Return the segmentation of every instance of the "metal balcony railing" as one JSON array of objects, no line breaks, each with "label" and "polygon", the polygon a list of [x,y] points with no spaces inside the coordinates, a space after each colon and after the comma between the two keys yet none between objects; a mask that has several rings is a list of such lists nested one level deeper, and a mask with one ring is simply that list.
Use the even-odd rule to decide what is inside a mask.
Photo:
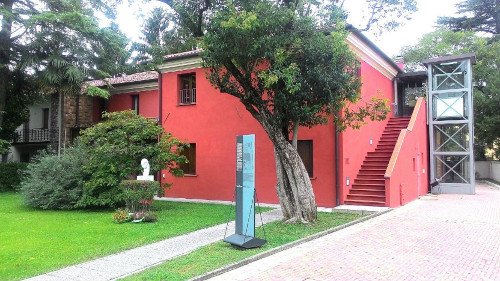
[{"label": "metal balcony railing", "polygon": [[191,88],[193,89],[183,89],[179,91],[179,103],[180,105],[184,105],[195,104],[196,102],[196,88]]},{"label": "metal balcony railing", "polygon": [[27,130],[23,129],[20,129],[15,131],[16,135],[14,138],[13,142],[16,143],[33,143],[48,142],[49,140],[49,129],[31,129]]}]

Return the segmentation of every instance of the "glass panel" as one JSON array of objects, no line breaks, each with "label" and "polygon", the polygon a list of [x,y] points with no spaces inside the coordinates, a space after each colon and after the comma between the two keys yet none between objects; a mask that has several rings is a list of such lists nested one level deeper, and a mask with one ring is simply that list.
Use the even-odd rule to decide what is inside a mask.
[{"label": "glass panel", "polygon": [[416,101],[418,97],[422,97],[426,95],[426,89],[427,87],[425,83],[422,84],[418,85],[406,85],[408,86],[404,88],[404,105],[407,106],[414,107],[416,103]]},{"label": "glass panel", "polygon": [[436,155],[435,158],[436,165],[435,166],[435,176],[439,179],[441,183],[470,183],[470,179],[469,170],[470,165],[469,156],[445,155]]},{"label": "glass panel", "polygon": [[469,139],[468,124],[448,124],[446,125],[434,125],[434,135],[435,151],[442,152],[460,152],[469,151]]},{"label": "glass panel", "polygon": [[436,91],[440,90],[461,89],[468,87],[467,74],[467,67],[466,61],[461,61],[457,62],[449,62],[438,64],[432,66],[432,90]]},{"label": "glass panel", "polygon": [[463,120],[468,118],[467,99],[467,92],[454,92],[450,93],[445,93],[435,94],[432,96],[433,118],[435,120]]}]

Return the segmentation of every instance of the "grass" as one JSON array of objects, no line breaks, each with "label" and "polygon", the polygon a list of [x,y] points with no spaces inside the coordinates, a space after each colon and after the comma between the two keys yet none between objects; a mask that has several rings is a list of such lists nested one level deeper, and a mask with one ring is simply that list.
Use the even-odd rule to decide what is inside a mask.
[{"label": "grass", "polygon": [[319,213],[319,218],[318,222],[310,225],[286,224],[279,222],[275,222],[265,225],[265,230],[267,238],[267,243],[261,248],[246,250],[243,251],[223,242],[214,243],[203,247],[186,255],[171,260],[140,273],[121,279],[127,281],[148,280],[166,280],[173,281],[190,279],[195,277],[249,257],[268,250],[334,227],[350,222],[361,217],[359,214],[339,213]]},{"label": "grass", "polygon": [[20,195],[12,193],[0,193],[0,280],[15,280],[32,276],[84,261],[186,233],[210,226],[226,222],[232,207],[222,205],[167,202],[155,202],[154,206],[157,212],[159,220],[155,223],[136,223],[116,224],[112,222],[112,211],[45,211],[32,209],[24,205]]}]

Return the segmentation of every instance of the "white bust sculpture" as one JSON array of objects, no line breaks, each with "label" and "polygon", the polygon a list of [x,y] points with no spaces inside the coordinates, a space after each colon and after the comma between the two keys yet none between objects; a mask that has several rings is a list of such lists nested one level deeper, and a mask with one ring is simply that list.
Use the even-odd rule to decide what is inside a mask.
[{"label": "white bust sculpture", "polygon": [[149,176],[150,170],[150,165],[147,159],[145,159],[145,158],[141,160],[141,166],[143,169],[143,176],[145,177]]},{"label": "white bust sculpture", "polygon": [[141,160],[141,167],[143,168],[143,172],[141,176],[137,176],[137,180],[143,180],[150,181],[154,181],[154,177],[153,175],[149,175],[150,171],[150,165],[148,160],[144,158],[144,159]]}]

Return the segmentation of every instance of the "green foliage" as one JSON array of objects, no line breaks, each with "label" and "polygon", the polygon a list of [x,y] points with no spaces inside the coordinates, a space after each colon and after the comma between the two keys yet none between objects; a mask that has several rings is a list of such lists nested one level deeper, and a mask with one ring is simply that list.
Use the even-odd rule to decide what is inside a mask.
[{"label": "green foliage", "polygon": [[482,155],[476,155],[476,159],[485,159],[484,152],[486,148],[490,148],[495,150],[496,157],[500,158],[500,133],[498,129],[500,126],[500,90],[500,41],[490,41],[486,38],[478,36],[471,31],[465,32],[456,32],[446,29],[439,29],[423,36],[417,44],[413,46],[407,46],[402,49],[402,56],[407,64],[406,70],[417,70],[421,68],[420,62],[425,59],[452,54],[475,53],[477,62],[473,65],[474,91],[474,119],[476,151],[484,153]]},{"label": "green foliage", "polygon": [[79,143],[88,151],[88,161],[83,167],[89,178],[84,185],[83,199],[78,204],[82,207],[100,206],[107,207],[115,207],[124,203],[123,192],[119,187],[121,181],[141,172],[140,160],[144,158],[148,159],[153,175],[162,169],[166,170],[175,176],[181,176],[183,171],[176,166],[186,161],[185,157],[177,154],[186,146],[170,134],[164,132],[163,128],[154,121],[138,115],[131,111],[123,111],[103,114],[104,121],[81,132]]},{"label": "green foliage", "polygon": [[[257,3],[249,11],[242,11],[240,7],[229,7],[216,14],[212,20],[203,41],[203,59],[206,66],[212,69],[209,76],[211,83],[222,91],[238,98],[259,122],[264,118],[275,127],[282,128],[285,133],[297,122],[301,125],[310,127],[327,122],[328,114],[337,113],[349,102],[354,103],[359,99],[360,82],[357,76],[358,62],[354,55],[349,49],[345,39],[347,35],[342,19],[331,21],[330,33],[317,32],[321,21],[307,16],[299,17],[293,10],[264,1],[254,1]],[[341,124],[344,120],[336,117],[336,123]]]},{"label": "green foliage", "polygon": [[124,209],[119,209],[113,213],[113,220],[114,222],[119,224],[131,221],[131,216],[130,216],[128,211]]},{"label": "green foliage", "polygon": [[144,212],[142,215],[142,222],[156,222],[158,219],[158,215],[154,212],[150,211],[148,212]]},{"label": "green foliage", "polygon": [[405,70],[410,71],[422,70],[424,68],[421,62],[427,59],[447,55],[454,55],[466,53],[474,53],[485,46],[487,42],[486,38],[479,37],[470,31],[464,32],[455,32],[451,30],[443,28],[441,28],[422,36],[417,44],[409,46],[402,47],[401,52],[405,62]]},{"label": "green foliage", "polygon": [[402,23],[411,19],[413,13],[417,11],[417,0],[368,0],[363,3],[356,3],[357,7],[362,9],[367,20],[364,22],[364,26],[358,28],[363,31],[372,30],[381,33],[385,30],[393,30],[401,26]]},{"label": "green foliage", "polygon": [[0,230],[1,240],[0,261],[0,280],[20,280],[65,267],[151,243],[185,234],[190,232],[227,222],[228,218],[228,206],[216,204],[201,204],[161,201],[155,201],[153,206],[159,217],[157,223],[137,225],[131,224],[116,224],[111,222],[113,211],[109,210],[63,210],[51,211],[28,208],[23,204],[22,195],[15,193],[0,193],[0,216],[2,223]]},{"label": "green foliage", "polygon": [[[238,262],[261,253],[287,244],[303,238],[350,222],[360,218],[360,214],[344,213],[335,212],[333,213],[318,213],[318,222],[303,225],[299,224],[291,224],[280,221],[272,222],[265,225],[265,230],[267,241],[262,247],[244,250],[244,251],[237,249],[229,244],[221,241],[202,247],[188,254],[170,260],[157,266],[124,278],[123,281],[145,281],[164,280],[175,281],[196,279],[196,277],[218,269]],[[263,235],[263,226],[256,229],[257,236]]]},{"label": "green foliage", "polygon": [[86,94],[89,96],[94,97],[98,97],[106,99],[109,99],[110,95],[109,91],[106,90],[98,87],[88,85],[86,88]]},{"label": "green foliage", "polygon": [[38,156],[35,161],[29,164],[27,170],[26,175],[21,184],[21,191],[24,197],[26,204],[34,208],[47,209],[74,209],[81,198],[83,190],[83,183],[87,177],[81,167],[86,164],[87,158],[86,151],[78,147],[67,148],[60,156],[45,153]]},{"label": "green foliage", "polygon": [[440,17],[438,21],[439,24],[446,26],[455,31],[461,31],[470,30],[476,32],[483,32],[498,35],[500,32],[500,2],[497,0],[465,0],[458,4],[457,3],[458,13],[458,17]]},{"label": "green foliage", "polygon": [[177,24],[177,18],[174,12],[170,9],[156,8],[150,14],[142,27],[142,31],[141,42],[134,42],[132,49],[135,53],[134,58],[134,63],[144,70],[147,69],[152,69],[163,62],[165,55],[175,53],[192,50],[194,48],[196,48],[198,40],[191,35],[188,30]]},{"label": "green foliage", "polygon": [[7,153],[9,151],[10,143],[9,141],[2,139],[0,139],[0,155]]},{"label": "green foliage", "polygon": [[[127,71],[126,61],[130,55],[127,49],[127,38],[119,30],[111,17],[113,13],[114,4],[118,1],[63,0],[22,1],[14,0],[12,1],[3,1],[0,7],[0,17],[2,21],[0,29],[0,87],[0,127],[10,133],[11,129],[6,128],[3,123],[18,124],[19,120],[26,117],[26,107],[33,98],[18,104],[18,98],[27,96],[32,97],[38,93],[52,94],[56,92],[70,94],[79,93],[82,82],[90,78],[100,78]],[[110,17],[111,25],[103,27],[97,17],[103,14]],[[15,105],[14,110],[8,112],[10,99],[11,104]],[[26,76],[22,83],[17,82],[20,76]],[[21,92],[15,89],[20,87],[28,89]],[[6,85],[13,82],[14,86]]]},{"label": "green foliage", "polygon": [[15,71],[10,74],[8,79],[6,79],[7,85],[7,92],[16,94],[10,94],[6,96],[3,120],[0,125],[0,138],[11,141],[14,137],[15,131],[18,127],[29,119],[29,113],[28,106],[44,100],[34,86],[34,79],[25,74],[20,71]]},{"label": "green foliage", "polygon": [[20,188],[21,181],[25,172],[27,167],[27,163],[12,162],[7,163],[0,163],[0,192],[10,191],[14,191]]},{"label": "green foliage", "polygon": [[160,190],[160,186],[158,182],[154,181],[130,180],[125,180],[120,183],[120,189],[122,189],[125,202],[126,202],[126,207],[128,211],[133,213],[149,211],[151,205],[153,201],[154,196],[157,195]]}]

